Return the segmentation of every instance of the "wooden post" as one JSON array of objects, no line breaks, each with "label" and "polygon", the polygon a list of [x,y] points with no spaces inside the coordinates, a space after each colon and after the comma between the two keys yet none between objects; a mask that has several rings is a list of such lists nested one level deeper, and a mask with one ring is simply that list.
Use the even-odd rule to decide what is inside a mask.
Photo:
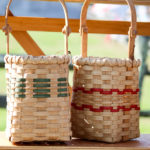
[{"label": "wooden post", "polygon": [[[43,52],[32,38],[27,32],[28,31],[12,31],[11,33],[13,36],[23,48],[27,53],[27,54],[35,56],[45,55]],[[12,12],[9,11],[9,16],[13,16]]]}]

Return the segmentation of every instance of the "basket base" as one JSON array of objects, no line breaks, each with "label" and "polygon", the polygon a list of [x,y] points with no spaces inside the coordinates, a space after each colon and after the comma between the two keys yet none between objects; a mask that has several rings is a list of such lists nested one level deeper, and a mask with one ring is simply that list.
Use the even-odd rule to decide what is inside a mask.
[{"label": "basket base", "polygon": [[33,141],[31,142],[12,142],[13,145],[20,146],[61,146],[59,145],[64,146],[65,146],[71,141]]},{"label": "basket base", "polygon": [[40,150],[44,149],[48,150],[57,149],[55,150],[64,149],[70,149],[68,150],[75,149],[90,149],[95,150],[99,149],[104,150],[114,150],[119,148],[119,150],[130,150],[132,149],[137,150],[135,149],[140,150],[138,149],[143,150],[150,149],[150,134],[144,134],[139,137],[139,138],[132,140],[131,140],[127,142],[122,142],[114,144],[109,144],[102,142],[86,141],[88,140],[75,139],[73,138],[71,142],[55,142],[51,145],[33,145],[30,143],[32,145],[21,145],[17,146],[12,144],[5,136],[5,134],[4,132],[0,132],[0,149],[4,150],[8,149],[15,150],[21,149],[32,150]]}]

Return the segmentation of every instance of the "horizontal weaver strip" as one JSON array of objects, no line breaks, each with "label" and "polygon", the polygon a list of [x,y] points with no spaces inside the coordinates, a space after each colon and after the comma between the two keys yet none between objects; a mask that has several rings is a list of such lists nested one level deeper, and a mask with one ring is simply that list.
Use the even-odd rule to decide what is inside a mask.
[{"label": "horizontal weaver strip", "polygon": [[33,84],[33,87],[51,87],[51,85],[49,84]]},{"label": "horizontal weaver strip", "polygon": [[25,98],[27,96],[24,94],[15,94],[15,98]]},{"label": "horizontal weaver strip", "polygon": [[82,104],[81,106],[77,106],[75,103],[70,104],[72,105],[72,107],[78,110],[81,110],[88,109],[93,112],[103,112],[105,110],[110,110],[110,112],[119,112],[120,110],[125,111],[130,111],[131,109],[140,110],[140,107],[137,105],[131,105],[129,106],[131,107],[127,108],[124,106],[117,106],[117,109],[115,109],[111,106],[101,106],[98,108],[93,108],[93,106],[91,105]]},{"label": "horizontal weaver strip", "polygon": [[32,98],[48,98],[52,96],[49,94],[36,94],[32,96],[34,97]]},{"label": "horizontal weaver strip", "polygon": [[46,93],[52,91],[49,89],[33,89],[33,92],[36,93]]},{"label": "horizontal weaver strip", "polygon": [[24,78],[20,78],[16,79],[16,82],[25,82],[27,80]]},{"label": "horizontal weaver strip", "polygon": [[50,79],[38,78],[37,79],[33,79],[33,82],[50,82],[52,80]]},{"label": "horizontal weaver strip", "polygon": [[114,93],[115,92],[119,94],[117,95],[123,95],[127,93],[136,94],[139,92],[139,89],[137,89],[134,91],[131,89],[125,89],[122,91],[121,91],[118,89],[111,89],[108,91],[103,90],[105,89],[97,88],[92,88],[89,90],[84,90],[86,89],[82,87],[78,87],[73,89],[74,92],[81,91],[84,93],[89,94],[93,94],[93,92],[99,92],[101,94],[110,95]]}]

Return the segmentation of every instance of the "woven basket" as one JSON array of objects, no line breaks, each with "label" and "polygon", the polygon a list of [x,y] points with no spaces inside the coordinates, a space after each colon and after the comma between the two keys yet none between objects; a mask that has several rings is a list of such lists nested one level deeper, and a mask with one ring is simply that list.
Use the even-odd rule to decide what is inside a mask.
[{"label": "woven basket", "polygon": [[138,69],[140,61],[134,59],[134,46],[136,30],[136,15],[134,6],[132,0],[128,0],[129,5],[132,13],[132,21],[131,26],[129,32],[129,59],[106,58],[92,57],[87,57],[87,35],[86,18],[87,8],[89,4],[89,0],[85,0],[85,2],[82,9],[80,26],[81,26],[80,30],[82,37],[82,57],[73,57],[74,69],[74,83],[73,87],[72,108],[72,128],[73,136],[84,139],[102,141],[106,142],[113,143],[121,141],[126,141],[133,138],[139,137],[139,111],[140,109],[139,104]]},{"label": "woven basket", "polygon": [[[44,141],[70,141],[71,132],[70,113],[70,108],[68,84],[68,66],[70,59],[68,54],[61,56],[17,56],[5,55],[5,62],[7,85],[7,127],[6,132],[8,137],[10,141],[14,143],[19,142]],[[63,6],[65,6],[63,0],[60,0]],[[66,6],[64,9],[66,14],[67,14]],[[68,24],[68,15],[66,21]],[[66,33],[68,39],[68,33]],[[65,26],[68,28],[68,25]],[[66,53],[68,52],[66,49]]]}]

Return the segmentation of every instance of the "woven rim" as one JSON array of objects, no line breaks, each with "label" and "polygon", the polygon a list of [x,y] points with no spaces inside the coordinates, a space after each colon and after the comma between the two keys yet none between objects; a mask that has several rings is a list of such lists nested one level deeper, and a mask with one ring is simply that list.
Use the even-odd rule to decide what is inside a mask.
[{"label": "woven rim", "polygon": [[91,65],[106,66],[120,66],[120,67],[122,66],[133,67],[131,66],[135,67],[139,67],[140,65],[140,61],[139,59],[135,60],[136,59],[132,60],[128,58],[122,58],[124,59],[116,58],[112,58],[102,57],[104,58],[96,57],[91,57],[83,58],[80,56],[75,56],[73,59],[73,63],[77,65]]},{"label": "woven rim", "polygon": [[30,56],[32,55],[24,56],[16,56],[6,55],[4,59],[5,63],[10,64],[69,64],[70,60],[70,56],[68,55],[58,56],[54,55],[48,56]]}]

